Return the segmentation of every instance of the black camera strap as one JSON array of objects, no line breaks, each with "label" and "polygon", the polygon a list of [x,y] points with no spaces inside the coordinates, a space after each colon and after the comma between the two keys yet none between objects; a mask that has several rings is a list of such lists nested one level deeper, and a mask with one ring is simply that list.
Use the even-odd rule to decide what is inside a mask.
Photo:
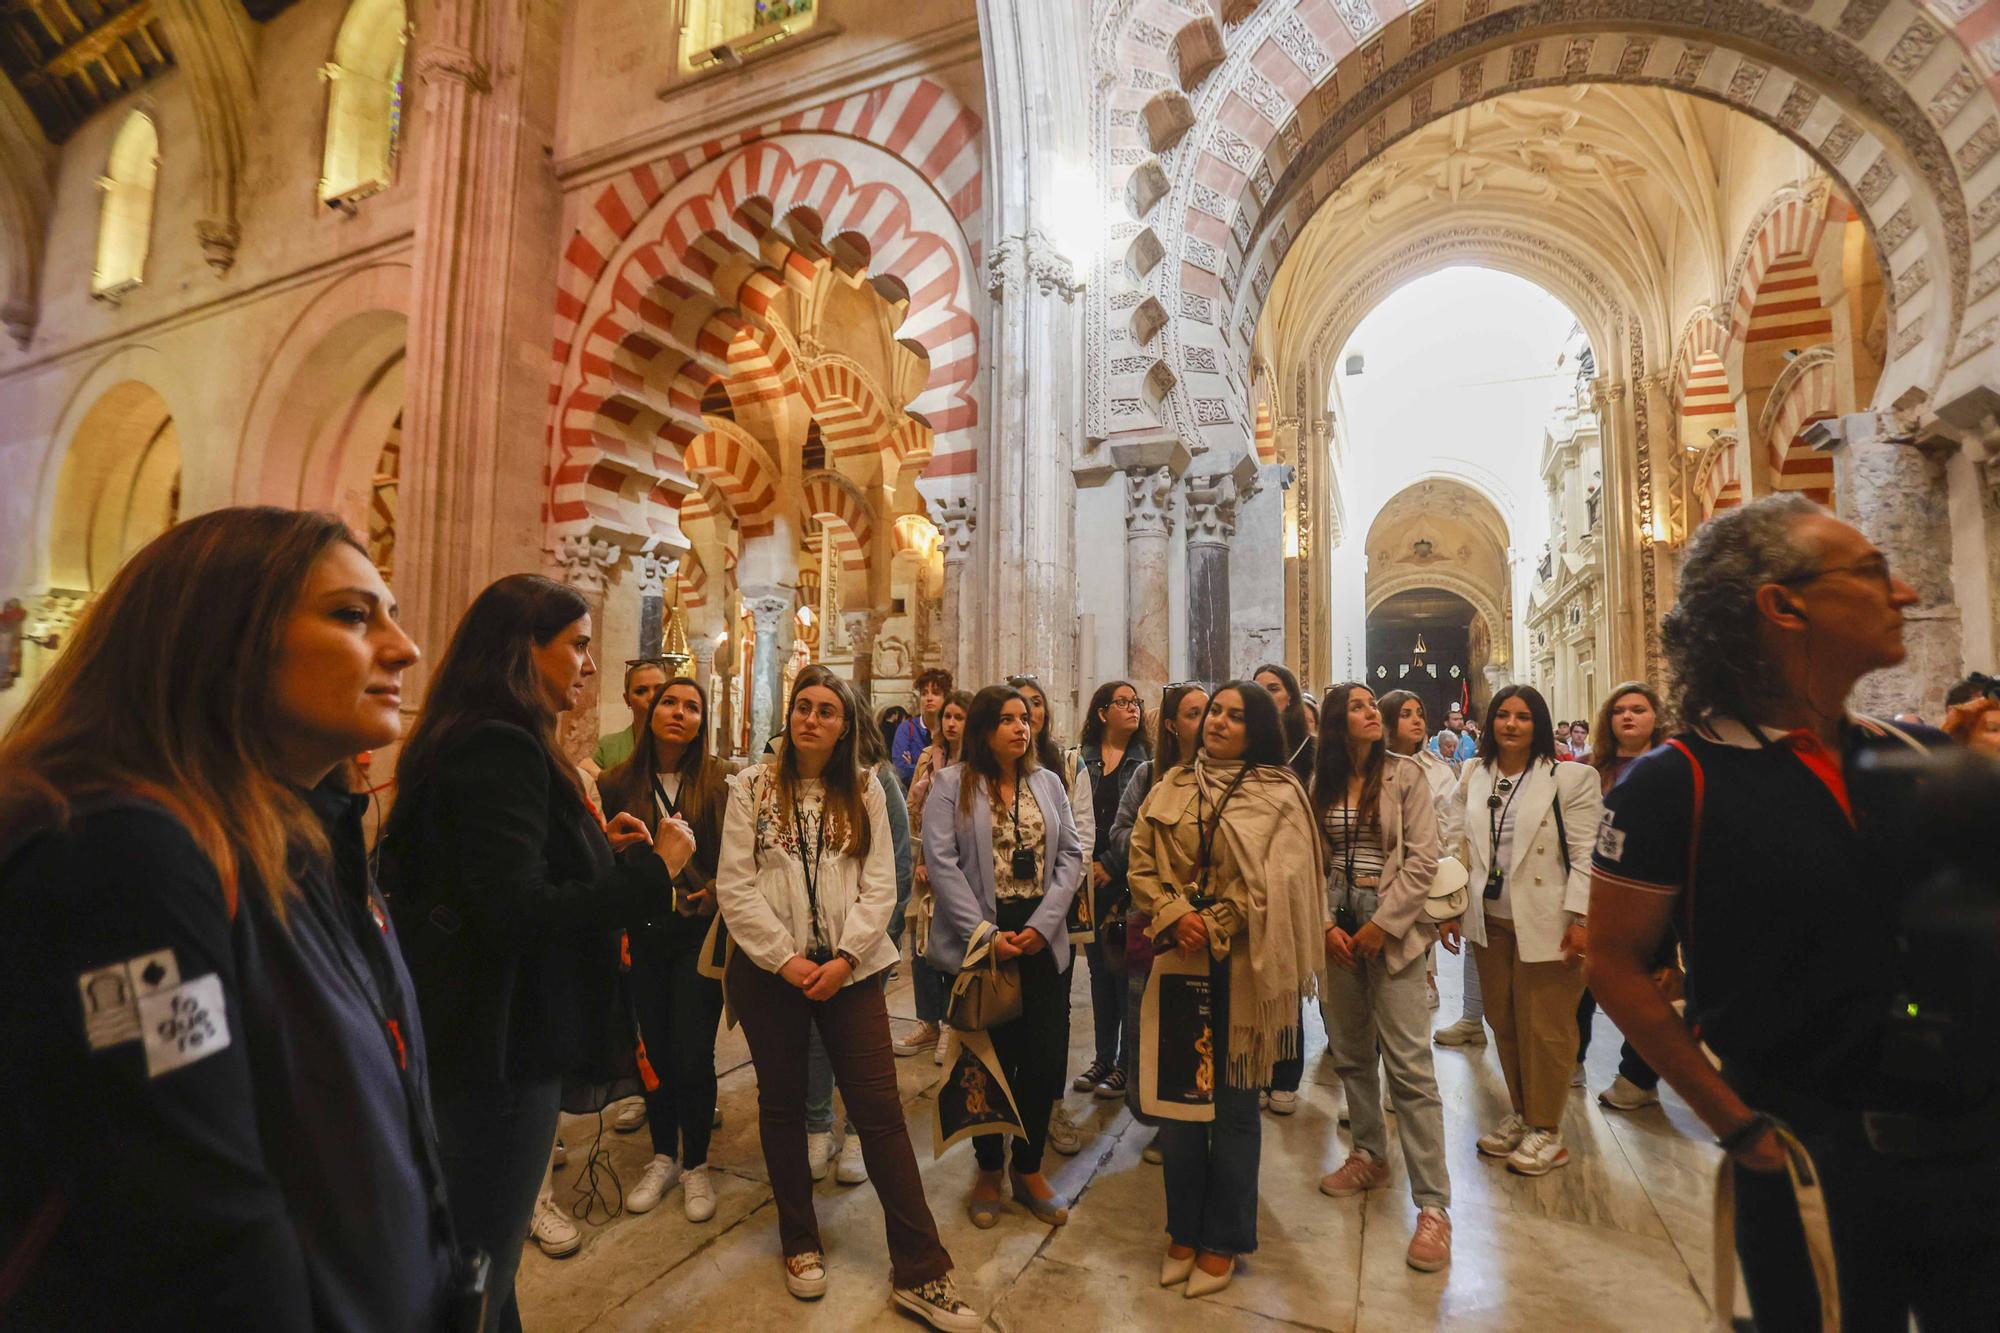
[{"label": "black camera strap", "polygon": [[1497,793],[1489,794],[1487,800],[1490,839],[1489,850],[1489,874],[1498,868],[1499,847],[1501,831],[1511,814],[1511,806],[1525,782],[1527,774],[1525,770],[1519,779],[1497,778],[1496,785],[1507,784],[1508,788],[1505,805]]},{"label": "black camera strap", "polygon": [[801,869],[807,891],[809,918],[808,953],[830,949],[830,943],[825,937],[821,925],[817,889],[821,860],[824,848],[826,818],[825,797],[822,789],[821,805],[816,822],[813,855],[809,863],[805,857],[806,833],[802,812],[796,792],[791,795],[792,821]]}]

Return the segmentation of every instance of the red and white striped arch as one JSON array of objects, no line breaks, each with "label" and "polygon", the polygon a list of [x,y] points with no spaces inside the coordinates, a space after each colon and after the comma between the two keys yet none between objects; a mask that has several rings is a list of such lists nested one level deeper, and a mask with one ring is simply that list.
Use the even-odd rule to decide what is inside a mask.
[{"label": "red and white striped arch", "polygon": [[753,436],[735,423],[721,418],[709,418],[709,429],[689,442],[684,456],[688,473],[707,482],[726,499],[729,512],[745,536],[763,535],[773,530],[779,499],[779,468]]},{"label": "red and white striped arch", "polygon": [[1838,385],[1833,358],[1822,348],[1801,364],[1805,367],[1778,387],[1783,394],[1773,418],[1768,440],[1775,459],[1777,490],[1800,493],[1829,508],[1834,506],[1835,464],[1833,457],[1815,450],[1801,437],[1808,425],[1838,414]]},{"label": "red and white striped arch", "polygon": [[1828,200],[1811,194],[1793,196],[1770,211],[1751,244],[1732,304],[1730,333],[1732,344],[1743,345],[1783,338],[1803,338],[1806,344],[1821,341],[1832,324],[1822,308],[1813,264],[1827,220]]},{"label": "red and white striped arch", "polygon": [[[971,474],[978,461],[980,360],[974,286],[983,220],[982,134],[979,118],[937,81],[919,75],[633,167],[602,186],[580,213],[559,270],[549,520],[559,526],[585,525],[642,538],[679,533],[674,518],[643,515],[635,507],[663,484],[670,499],[687,491],[678,455],[702,430],[699,397],[718,374],[746,381],[752,398],[789,392],[797,374],[784,347],[760,321],[783,284],[807,281],[819,262],[865,259],[872,275],[892,277],[909,298],[899,337],[922,348],[930,360],[929,382],[907,409],[924,417],[938,437],[927,471],[934,476]],[[784,223],[798,217],[833,244],[818,253],[785,237]]]},{"label": "red and white striped arch", "polygon": [[820,521],[835,543],[844,570],[865,571],[873,538],[873,525],[866,501],[832,472],[818,472],[807,476],[803,486],[803,512]]},{"label": "red and white striped arch", "polygon": [[1738,470],[1738,450],[1732,446],[1718,450],[1711,467],[1702,478],[1699,497],[1704,521],[1718,513],[1739,506],[1742,500],[1742,490]]},{"label": "red and white striped arch", "polygon": [[707,574],[700,558],[690,549],[679,556],[676,573],[680,606],[684,609],[695,609],[708,605],[707,584]]},{"label": "red and white striped arch", "polygon": [[803,377],[804,394],[820,426],[829,457],[854,457],[881,448],[888,433],[888,410],[877,390],[857,366],[836,355],[814,363]]}]

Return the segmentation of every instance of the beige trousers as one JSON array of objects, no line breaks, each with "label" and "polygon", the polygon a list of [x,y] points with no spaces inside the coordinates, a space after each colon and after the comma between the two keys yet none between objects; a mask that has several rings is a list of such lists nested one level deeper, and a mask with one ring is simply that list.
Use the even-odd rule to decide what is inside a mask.
[{"label": "beige trousers", "polygon": [[1576,1012],[1586,980],[1582,964],[1561,962],[1531,963],[1520,961],[1512,922],[1488,917],[1485,923],[1489,944],[1475,947],[1486,1021],[1492,1029],[1512,1107],[1533,1128],[1558,1129],[1569,1092],[1578,1044]]}]

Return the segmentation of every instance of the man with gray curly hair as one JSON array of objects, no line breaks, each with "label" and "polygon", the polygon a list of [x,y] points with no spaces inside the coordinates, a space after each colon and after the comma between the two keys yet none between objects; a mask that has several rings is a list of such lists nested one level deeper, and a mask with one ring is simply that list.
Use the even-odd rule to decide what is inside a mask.
[{"label": "man with gray curly hair", "polygon": [[[2000,1297],[2000,1154],[1992,1127],[1944,1115],[1884,1058],[1902,982],[1894,925],[1902,883],[1898,833],[1871,808],[1870,790],[1847,781],[1856,757],[1870,748],[1948,744],[1942,732],[1893,726],[1847,712],[1848,696],[1863,676],[1903,660],[1903,613],[1919,599],[1863,533],[1805,498],[1779,494],[1716,517],[1694,536],[1662,635],[1673,674],[1673,710],[1685,729],[1634,765],[1608,796],[1594,856],[1589,981],[1605,1012],[1713,1131],[1734,1165],[1735,1242],[1759,1328],[1816,1329],[1830,1304],[1852,1328],[1973,1327],[1990,1321]],[[1686,956],[1686,1026],[1654,983],[1650,964],[1670,928]],[[1829,1226],[1808,1226],[1787,1167],[1818,1175]],[[1830,1257],[1839,1277],[1822,1293],[1813,1259]]]}]

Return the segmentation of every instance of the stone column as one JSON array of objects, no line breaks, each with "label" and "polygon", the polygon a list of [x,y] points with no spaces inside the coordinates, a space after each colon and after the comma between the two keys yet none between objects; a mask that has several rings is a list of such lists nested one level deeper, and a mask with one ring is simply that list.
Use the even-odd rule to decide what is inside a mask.
[{"label": "stone column", "polygon": [[1191,678],[1214,684],[1232,678],[1229,576],[1229,548],[1235,533],[1237,506],[1254,484],[1255,460],[1245,456],[1234,472],[1184,478],[1186,512],[1188,648]]},{"label": "stone column", "polygon": [[990,360],[988,438],[977,479],[981,517],[976,592],[966,595],[981,617],[975,660],[960,663],[969,677],[992,679],[1013,671],[1033,671],[1045,683],[1058,734],[1071,735],[1075,698],[1074,464],[1083,447],[1084,314],[1076,299],[1087,278],[1068,239],[1080,214],[1095,220],[1096,204],[1080,198],[1075,169],[1090,160],[1093,116],[1086,79],[1091,20],[1087,6],[1032,0],[990,0],[978,7],[988,106],[987,286],[992,302],[981,329]]},{"label": "stone column", "polygon": [[[710,696],[710,709],[713,713],[717,707],[712,685],[715,649],[715,642],[713,636],[690,632],[688,644],[690,659],[688,670],[691,676]],[[717,718],[709,718],[712,744],[717,735],[716,728]]]},{"label": "stone column", "polygon": [[1170,635],[1168,589],[1169,539],[1173,526],[1172,502],[1176,479],[1188,464],[1189,452],[1179,439],[1166,438],[1112,446],[1114,460],[1124,472],[1127,498],[1126,521],[1127,594],[1126,603],[1126,674],[1145,700],[1152,700],[1165,684],[1170,670]]},{"label": "stone column", "polygon": [[671,556],[661,552],[649,552],[635,558],[640,597],[640,608],[635,657],[654,657],[662,653],[664,634],[664,584],[671,571]]},{"label": "stone column", "polygon": [[784,726],[783,671],[792,649],[795,595],[787,588],[744,588],[743,603],[752,614],[756,637],[749,691],[751,723],[750,752],[753,759],[762,754],[764,743]]},{"label": "stone column", "polygon": [[1914,422],[1892,412],[1854,414],[1843,418],[1843,491],[1851,511],[1848,516],[1886,556],[1895,575],[1915,588],[1921,602],[1904,613],[1905,660],[1900,665],[1868,676],[1858,686],[1851,705],[1859,711],[1884,717],[1906,709],[1941,717],[1944,693],[1963,673],[1963,637],[1952,567],[1953,546],[1945,452],[1914,447]]},{"label": "stone column", "polygon": [[872,707],[872,691],[875,641],[885,619],[880,614],[867,610],[842,612],[842,625],[852,653],[851,678],[862,699]]},{"label": "stone column", "polygon": [[[601,626],[609,572],[623,553],[610,543],[592,540],[580,534],[567,534],[558,541],[551,555],[559,578],[585,598],[594,628]],[[564,715],[559,730],[560,743],[572,760],[579,762],[591,754],[599,734],[599,709],[604,663],[599,661],[600,672],[586,680],[583,695],[576,708]],[[601,657],[604,649],[594,644],[592,656]]]},{"label": "stone column", "polygon": [[968,650],[967,627],[963,613],[967,569],[976,533],[976,508],[970,497],[951,497],[937,507],[937,524],[942,538],[941,639],[945,667],[964,688],[973,675],[974,654]]},{"label": "stone column", "polygon": [[530,0],[439,0],[426,12],[410,62],[420,102],[411,124],[418,141],[410,160],[417,166],[397,580],[410,628],[434,661],[462,609],[494,576],[534,566],[544,527],[540,511],[544,488],[522,483],[545,469],[549,322],[555,294],[555,256],[561,250],[561,195],[545,154],[553,138],[563,7]]}]

